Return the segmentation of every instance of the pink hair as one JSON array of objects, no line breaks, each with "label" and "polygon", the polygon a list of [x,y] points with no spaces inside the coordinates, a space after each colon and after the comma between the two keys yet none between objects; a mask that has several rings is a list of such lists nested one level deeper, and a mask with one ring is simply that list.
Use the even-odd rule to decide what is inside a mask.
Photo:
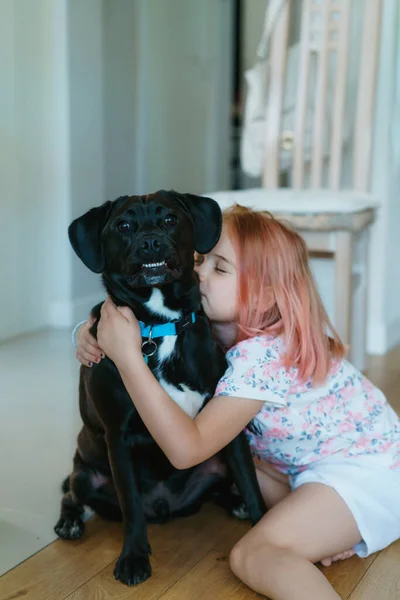
[{"label": "pink hair", "polygon": [[297,367],[300,380],[305,381],[311,380],[318,384],[326,380],[333,361],[343,358],[345,354],[345,348],[329,319],[315,284],[309,265],[307,247],[301,236],[287,225],[277,220],[268,212],[256,212],[243,206],[235,205],[224,211],[223,220],[237,257],[238,281],[238,337],[235,343],[259,334],[284,335],[287,352],[283,362],[286,368]]}]

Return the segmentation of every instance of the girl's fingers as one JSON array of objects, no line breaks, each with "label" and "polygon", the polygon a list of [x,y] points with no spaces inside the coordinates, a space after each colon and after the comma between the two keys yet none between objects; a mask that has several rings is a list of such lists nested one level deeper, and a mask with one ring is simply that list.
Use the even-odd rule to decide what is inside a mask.
[{"label": "girl's fingers", "polygon": [[133,312],[132,311],[129,307],[119,307],[118,306],[117,311],[125,317],[128,322],[130,322],[133,320],[134,316]]},{"label": "girl's fingers", "polygon": [[101,357],[97,354],[93,354],[89,352],[80,349],[76,353],[76,357],[81,364],[82,364],[89,367],[93,366],[94,363],[98,363],[101,361]]},{"label": "girl's fingers", "polygon": [[93,362],[90,360],[85,359],[83,354],[81,351],[77,350],[76,353],[76,359],[84,366],[91,367],[93,366]]},{"label": "girl's fingers", "polygon": [[118,312],[117,307],[113,302],[109,296],[108,296],[102,306],[100,310],[101,316],[105,319],[110,318]]},{"label": "girl's fingers", "polygon": [[90,336],[85,342],[85,340],[79,345],[81,346],[89,352],[99,355],[103,352],[102,351],[96,340],[93,336]]},{"label": "girl's fingers", "polygon": [[104,353],[98,345],[96,340],[91,336],[91,339],[95,342],[94,344],[90,343],[87,339],[83,340],[78,346],[76,355],[78,359],[83,364],[90,366],[89,363],[99,363],[101,359],[105,357]]},{"label": "girl's fingers", "polygon": [[107,299],[106,299],[102,306],[100,310],[101,317],[105,318],[108,316],[110,307],[108,302]]}]

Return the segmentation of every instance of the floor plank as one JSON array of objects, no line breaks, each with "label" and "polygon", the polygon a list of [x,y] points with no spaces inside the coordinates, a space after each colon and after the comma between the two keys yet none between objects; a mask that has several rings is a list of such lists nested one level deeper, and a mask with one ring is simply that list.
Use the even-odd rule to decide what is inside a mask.
[{"label": "floor plank", "polygon": [[398,600],[400,597],[400,541],[397,541],[378,555],[359,584],[350,596],[348,600]]},{"label": "floor plank", "polygon": [[113,574],[114,562],[108,566],[77,590],[68,596],[68,600],[83,600],[89,598],[94,600],[106,598],[110,600],[132,598],[136,600],[156,600],[187,573],[195,564],[200,562],[216,544],[234,531],[239,538],[249,529],[249,524],[235,521],[227,515],[218,507],[211,505],[207,505],[196,515],[187,519],[177,520],[162,526],[149,526],[149,537],[152,548],[152,554],[151,561],[153,573],[151,578],[143,584],[134,588],[129,588],[114,580]]},{"label": "floor plank", "polygon": [[0,578],[0,600],[12,600],[19,598],[26,600],[60,600],[84,583],[113,560],[118,554],[122,541],[121,529],[119,524],[106,523],[95,517],[86,524],[86,533],[81,540],[68,542],[59,540],[54,542]]},{"label": "floor plank", "polygon": [[248,588],[234,576],[229,567],[228,560],[229,553],[234,544],[243,536],[248,529],[248,525],[237,521],[230,529],[230,533],[222,540],[216,544],[214,548],[183,577],[164,594],[160,596],[160,600],[204,600],[204,598],[218,598],[218,600],[251,600],[263,597]]},{"label": "floor plank", "polygon": [[[244,534],[247,530],[239,525],[225,539],[220,542],[198,563],[181,579],[162,596],[161,600],[178,600],[189,598],[193,600],[203,600],[213,589],[213,596],[219,600],[250,600],[263,597],[249,589],[233,576],[229,568],[228,561],[229,552],[233,546]],[[363,560],[356,556],[342,563],[336,563],[327,568],[321,567],[322,571],[342,598],[346,600],[365,574],[377,555],[374,555]]]},{"label": "floor plank", "polygon": [[320,567],[322,571],[337,592],[343,600],[347,600],[364,576],[378,555],[376,554],[361,560],[357,555],[347,560],[334,563],[329,567]]}]

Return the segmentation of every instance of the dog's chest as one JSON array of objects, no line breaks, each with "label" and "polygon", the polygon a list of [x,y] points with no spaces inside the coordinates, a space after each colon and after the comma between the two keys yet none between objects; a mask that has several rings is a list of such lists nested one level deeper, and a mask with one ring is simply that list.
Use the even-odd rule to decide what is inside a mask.
[{"label": "dog's chest", "polygon": [[[197,391],[192,389],[182,382],[177,381],[173,383],[167,380],[164,372],[163,365],[166,361],[174,360],[175,347],[177,340],[177,335],[168,335],[158,342],[157,357],[157,365],[153,371],[160,384],[168,394],[191,418],[195,417],[201,408],[208,394],[202,394]],[[164,296],[160,289],[154,288],[150,297],[146,304],[147,308],[155,315],[160,315],[168,319],[175,320],[181,318],[181,311],[172,310],[166,306]]]},{"label": "dog's chest", "polygon": [[196,416],[200,410],[208,394],[202,394],[197,391],[190,388],[182,382],[177,382],[176,385],[166,380],[163,376],[163,363],[168,360],[173,360],[173,356],[177,339],[177,336],[166,336],[159,345],[157,355],[158,365],[154,372],[160,384],[172,399],[192,418]]},{"label": "dog's chest", "polygon": [[159,382],[171,398],[193,419],[198,413],[203,405],[206,395],[192,390],[183,383],[179,384],[180,389],[164,380],[160,378]]}]

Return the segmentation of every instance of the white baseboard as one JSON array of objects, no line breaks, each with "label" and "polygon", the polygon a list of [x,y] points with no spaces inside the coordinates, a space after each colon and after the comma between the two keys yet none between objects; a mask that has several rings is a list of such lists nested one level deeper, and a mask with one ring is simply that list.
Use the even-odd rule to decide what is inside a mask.
[{"label": "white baseboard", "polygon": [[368,324],[367,354],[383,355],[396,345],[400,343],[400,319],[399,319],[389,324],[376,322]]},{"label": "white baseboard", "polygon": [[72,300],[52,302],[49,308],[49,326],[56,328],[72,328],[77,322],[88,318],[90,311],[92,307],[105,299],[105,294],[97,293]]}]

